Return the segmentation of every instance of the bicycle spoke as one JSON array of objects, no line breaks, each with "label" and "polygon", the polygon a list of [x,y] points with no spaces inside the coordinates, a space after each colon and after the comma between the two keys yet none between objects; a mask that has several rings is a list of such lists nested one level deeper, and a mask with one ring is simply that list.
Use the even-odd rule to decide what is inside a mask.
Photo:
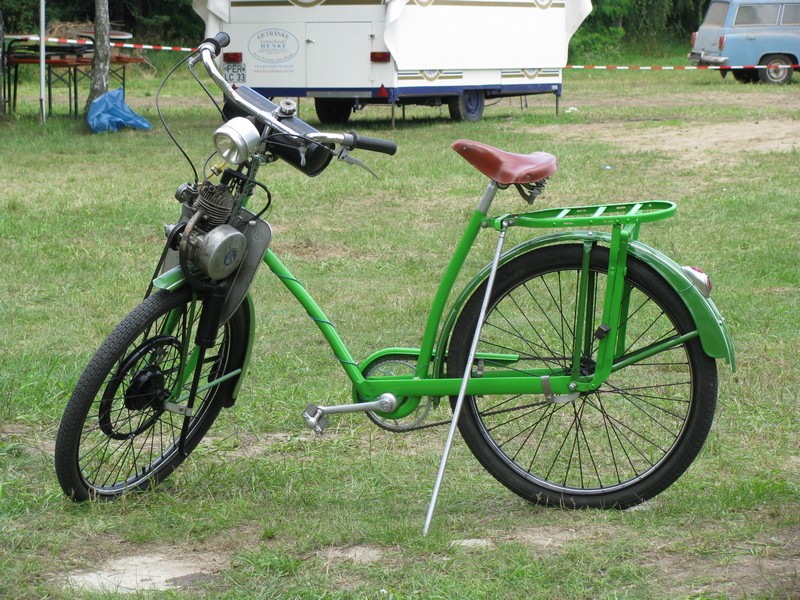
[{"label": "bicycle spoke", "polygon": [[[578,505],[635,504],[665,485],[648,481],[660,470],[667,472],[664,478],[676,478],[688,463],[682,458],[673,466],[662,468],[687,443],[684,436],[696,405],[697,355],[689,355],[688,346],[695,343],[691,319],[684,318],[681,328],[665,306],[687,315],[684,303],[659,276],[641,267],[627,269],[611,372],[596,391],[551,396],[516,394],[471,397],[459,424],[470,447],[503,483],[525,497],[547,502],[573,502]],[[491,303],[479,340],[478,353],[501,353],[517,355],[516,362],[482,360],[482,371],[520,376],[575,375],[587,382],[596,372],[599,349],[604,342],[594,334],[604,317],[607,288],[607,249],[595,247],[585,271],[585,247],[579,244],[539,248],[508,263]],[[477,296],[471,314],[474,320],[480,306]],[[471,325],[459,334],[470,340]],[[697,444],[682,452],[696,453]],[[662,301],[666,294],[673,294],[674,300]],[[466,307],[458,323],[465,322]],[[452,368],[458,369],[456,357]]]}]

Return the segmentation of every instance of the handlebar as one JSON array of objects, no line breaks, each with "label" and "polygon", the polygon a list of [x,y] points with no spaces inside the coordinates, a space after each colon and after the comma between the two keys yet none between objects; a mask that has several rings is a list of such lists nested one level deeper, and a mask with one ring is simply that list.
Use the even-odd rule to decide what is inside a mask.
[{"label": "handlebar", "polygon": [[215,36],[205,39],[198,48],[199,58],[193,58],[190,62],[191,67],[201,59],[209,75],[228,99],[240,108],[276,132],[285,134],[295,137],[301,137],[317,143],[328,143],[337,144],[349,149],[359,149],[391,155],[395,154],[397,147],[396,142],[361,136],[353,132],[345,134],[337,134],[320,132],[310,133],[301,133],[290,127],[271,112],[263,110],[245,99],[228,83],[220,72],[214,60],[230,42],[230,36],[224,32],[219,32]]}]

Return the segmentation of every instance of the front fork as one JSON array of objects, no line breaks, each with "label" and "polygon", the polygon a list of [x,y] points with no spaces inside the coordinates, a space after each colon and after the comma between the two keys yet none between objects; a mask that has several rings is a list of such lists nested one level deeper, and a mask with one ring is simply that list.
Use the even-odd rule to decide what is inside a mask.
[{"label": "front fork", "polygon": [[[190,359],[183,369],[182,379],[185,383],[191,371],[192,379],[189,394],[185,404],[184,415],[178,447],[180,453],[185,456],[185,446],[193,411],[195,400],[199,391],[201,376],[207,350],[216,343],[221,316],[229,288],[227,280],[215,285],[207,290],[195,335],[195,345]],[[176,390],[183,389],[183,385],[176,386]]]}]

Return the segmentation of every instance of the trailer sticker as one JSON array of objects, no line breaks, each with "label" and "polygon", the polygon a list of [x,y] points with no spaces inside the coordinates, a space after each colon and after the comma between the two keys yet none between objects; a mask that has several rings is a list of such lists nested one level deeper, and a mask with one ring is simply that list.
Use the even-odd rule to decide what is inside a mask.
[{"label": "trailer sticker", "polygon": [[509,69],[501,71],[501,79],[507,79],[522,78],[531,80],[536,79],[559,77],[561,72],[559,69]]},{"label": "trailer sticker", "polygon": [[274,28],[270,28],[255,33],[250,39],[248,43],[248,48],[251,55],[259,61],[270,64],[279,64],[287,62],[296,56],[300,49],[300,45],[297,38],[291,33],[285,30]]},{"label": "trailer sticker", "polygon": [[427,70],[422,71],[398,71],[398,80],[405,81],[419,81],[423,80],[428,81],[463,79],[463,72],[457,71]]}]

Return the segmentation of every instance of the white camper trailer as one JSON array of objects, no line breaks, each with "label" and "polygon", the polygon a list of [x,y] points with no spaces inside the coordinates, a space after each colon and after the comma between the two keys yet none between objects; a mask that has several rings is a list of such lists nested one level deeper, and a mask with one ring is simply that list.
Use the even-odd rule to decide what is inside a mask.
[{"label": "white camper trailer", "polygon": [[474,121],[482,117],[485,99],[547,93],[560,97],[562,88],[561,68],[566,64],[568,40],[591,10],[591,0],[193,0],[194,10],[204,18],[208,36],[224,30],[231,36],[231,44],[222,53],[224,75],[232,84],[249,86],[266,96],[313,97],[320,121],[328,123],[346,123],[352,111],[370,104],[401,106],[413,104],[448,105],[452,119]]}]

